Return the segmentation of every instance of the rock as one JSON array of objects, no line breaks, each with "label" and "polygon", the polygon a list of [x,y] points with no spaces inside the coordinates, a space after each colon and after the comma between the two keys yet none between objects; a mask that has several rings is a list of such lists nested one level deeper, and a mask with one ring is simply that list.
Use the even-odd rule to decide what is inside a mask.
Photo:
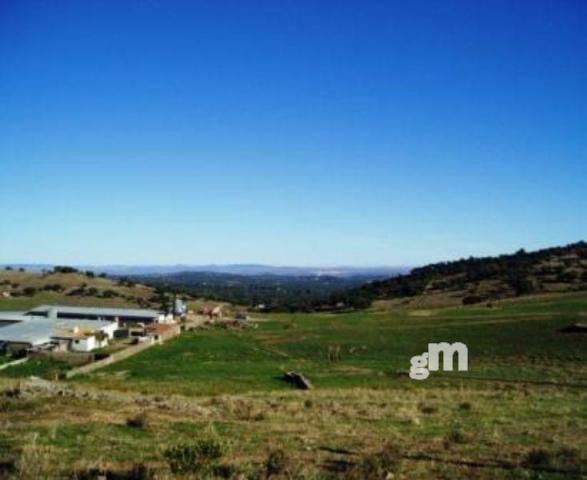
[{"label": "rock", "polygon": [[307,390],[313,388],[312,384],[303,374],[296,372],[288,372],[284,374],[284,379],[288,382],[300,389]]},{"label": "rock", "polygon": [[576,323],[560,329],[559,332],[564,333],[587,333],[587,324],[580,323]]}]

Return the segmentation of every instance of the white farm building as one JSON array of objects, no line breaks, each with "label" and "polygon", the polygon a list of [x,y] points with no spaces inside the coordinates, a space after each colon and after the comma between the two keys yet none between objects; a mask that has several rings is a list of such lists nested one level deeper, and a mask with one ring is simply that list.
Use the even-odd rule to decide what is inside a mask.
[{"label": "white farm building", "polygon": [[43,305],[26,312],[26,315],[34,316],[53,317],[60,319],[83,319],[94,320],[117,321],[121,324],[134,323],[152,324],[153,323],[173,323],[173,314],[166,314],[156,310],[146,309],[111,308],[71,306],[49,305]]},{"label": "white farm building", "polygon": [[111,308],[50,306],[41,306],[26,312],[20,312],[0,313],[0,350],[21,351],[36,347],[83,352],[88,352],[104,346],[114,337],[114,332],[119,329],[121,324],[138,323],[169,323],[168,316],[154,310]]}]

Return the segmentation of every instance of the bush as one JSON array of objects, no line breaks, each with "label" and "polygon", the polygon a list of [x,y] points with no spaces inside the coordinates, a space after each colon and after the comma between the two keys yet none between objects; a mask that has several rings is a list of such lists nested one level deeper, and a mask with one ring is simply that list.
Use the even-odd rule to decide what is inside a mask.
[{"label": "bush", "polygon": [[548,468],[556,468],[565,470],[569,472],[579,473],[583,470],[584,460],[581,456],[579,450],[567,447],[562,447],[554,451],[550,451],[540,448],[532,449],[522,458],[521,465],[527,468],[533,469]]},{"label": "bush", "polygon": [[71,273],[77,273],[78,271],[77,269],[69,266],[55,266],[53,269],[53,273],[62,273],[66,274]]},{"label": "bush", "polygon": [[270,477],[274,475],[279,475],[285,473],[290,463],[290,460],[284,450],[278,449],[270,452],[266,461],[265,466],[267,477]]},{"label": "bush", "polygon": [[145,412],[141,412],[129,418],[126,421],[126,425],[129,427],[138,429],[142,430],[146,430],[149,426],[149,422],[147,414]]},{"label": "bush", "polygon": [[438,412],[438,407],[428,404],[422,403],[418,405],[418,409],[423,413],[428,415],[433,414]]},{"label": "bush", "polygon": [[345,477],[350,480],[381,479],[387,478],[392,474],[398,471],[401,463],[401,452],[398,447],[388,444],[381,451],[364,456],[355,466],[351,468]]},{"label": "bush", "polygon": [[120,296],[118,292],[117,292],[113,290],[109,289],[104,291],[103,290],[102,297],[105,298],[114,298]]},{"label": "bush", "polygon": [[67,295],[70,296],[84,296],[86,292],[85,288],[79,287],[81,288],[75,288],[68,292]]},{"label": "bush", "polygon": [[37,289],[33,287],[27,287],[23,289],[23,295],[26,296],[31,297],[35,295],[37,291]]},{"label": "bush", "polygon": [[536,282],[531,278],[518,275],[514,274],[509,280],[509,284],[514,290],[516,296],[525,295],[535,293],[538,289]]},{"label": "bush", "polygon": [[53,284],[48,284],[43,287],[43,290],[49,291],[60,292],[64,291],[65,289],[63,286],[57,283]]},{"label": "bush", "polygon": [[543,449],[533,449],[529,451],[521,462],[523,466],[532,468],[533,467],[547,467],[551,465],[552,458],[551,454],[547,451]]},{"label": "bush", "polygon": [[467,442],[467,436],[461,427],[455,426],[449,433],[446,439],[447,444],[448,443],[463,444]]},{"label": "bush", "polygon": [[466,295],[462,300],[462,304],[465,305],[470,305],[479,303],[483,300],[480,296],[476,295]]},{"label": "bush", "polygon": [[217,462],[227,453],[228,445],[219,438],[215,436],[201,438],[193,443],[176,445],[165,450],[163,454],[172,472],[180,475],[194,473],[208,473],[218,466]]},{"label": "bush", "polygon": [[213,478],[230,479],[250,478],[244,476],[239,466],[230,464],[220,464],[212,467],[211,471]]}]

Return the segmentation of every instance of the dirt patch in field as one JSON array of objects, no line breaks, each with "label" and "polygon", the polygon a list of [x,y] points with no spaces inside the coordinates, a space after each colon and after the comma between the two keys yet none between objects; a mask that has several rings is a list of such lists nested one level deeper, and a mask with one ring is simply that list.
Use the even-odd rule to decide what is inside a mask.
[{"label": "dirt patch in field", "polygon": [[356,375],[371,375],[377,372],[373,370],[368,368],[349,366],[341,366],[334,369],[337,372]]},{"label": "dirt patch in field", "polygon": [[416,311],[411,311],[408,316],[423,317],[428,317],[433,315],[434,313],[433,311],[429,310],[414,310]]}]

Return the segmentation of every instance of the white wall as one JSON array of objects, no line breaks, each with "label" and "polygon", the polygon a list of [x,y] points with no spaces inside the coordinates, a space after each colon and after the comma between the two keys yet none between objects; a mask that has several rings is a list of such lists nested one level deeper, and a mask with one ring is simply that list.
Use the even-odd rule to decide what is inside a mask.
[{"label": "white wall", "polygon": [[89,352],[97,348],[97,342],[95,336],[92,335],[87,337],[81,338],[73,339],[71,345],[71,349],[74,351],[85,352]]},{"label": "white wall", "polygon": [[160,314],[158,319],[158,323],[162,323],[166,324],[170,323],[174,323],[174,319],[173,314]]},{"label": "white wall", "polygon": [[105,333],[108,337],[110,339],[114,338],[114,332],[119,329],[119,327],[118,322],[113,322],[109,325],[101,328],[101,331]]}]

